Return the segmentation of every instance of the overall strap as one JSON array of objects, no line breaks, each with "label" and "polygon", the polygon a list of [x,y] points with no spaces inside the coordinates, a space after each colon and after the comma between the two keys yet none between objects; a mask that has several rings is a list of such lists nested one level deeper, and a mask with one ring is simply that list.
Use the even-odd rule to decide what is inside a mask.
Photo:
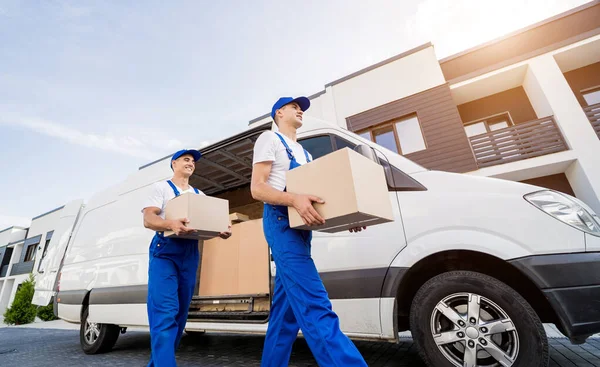
[{"label": "overall strap", "polygon": [[305,157],[306,157],[306,161],[307,163],[311,161],[309,157],[309,155],[306,149],[304,149]]},{"label": "overall strap", "polygon": [[180,194],[178,190],[174,184],[173,184],[171,180],[168,180],[167,182],[171,187],[173,190],[176,197],[180,195]]},{"label": "overall strap", "polygon": [[279,133],[275,132],[275,133],[279,138],[283,144],[285,148],[289,159],[295,161],[295,158],[292,151],[284,139]]}]

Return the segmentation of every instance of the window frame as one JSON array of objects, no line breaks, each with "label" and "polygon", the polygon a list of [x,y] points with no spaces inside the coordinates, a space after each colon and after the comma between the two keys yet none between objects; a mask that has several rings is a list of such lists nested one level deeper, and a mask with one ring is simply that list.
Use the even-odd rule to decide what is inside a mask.
[{"label": "window frame", "polygon": [[[23,262],[28,262],[35,261],[36,250],[39,243],[35,244],[32,244],[28,246],[25,250],[25,255],[23,259]],[[31,253],[30,254],[29,250],[32,249]],[[30,258],[28,260],[28,254]]]},{"label": "window frame", "polygon": [[[298,144],[299,142],[302,146],[302,141],[304,141],[310,139],[322,137],[328,137],[332,148],[332,152],[336,151],[335,147],[335,143],[333,139],[331,134],[323,133],[319,134],[301,138],[298,139]],[[307,150],[309,154],[313,155],[312,154],[307,148],[302,147]],[[312,157],[314,159],[313,160],[318,158]]]},{"label": "window frame", "polygon": [[47,254],[48,247],[50,243],[51,239],[46,238],[45,241],[45,243],[42,249],[42,254],[40,260],[38,264],[38,273],[44,273],[44,270],[40,270],[42,263]]},{"label": "window frame", "polygon": [[[478,134],[470,137],[475,137],[496,131],[498,130],[491,130],[488,120],[492,120],[500,117],[504,115],[508,116],[507,122],[508,126],[506,128],[511,127],[515,125],[509,110],[491,115],[464,123],[462,124],[466,134],[466,127],[480,123],[483,123],[487,133]],[[492,121],[491,125],[495,124]],[[466,137],[470,138],[468,135]]]},{"label": "window frame", "polygon": [[422,138],[425,145],[425,148],[421,150],[409,153],[407,155],[421,152],[428,149],[428,146],[418,114],[415,112],[382,123],[363,129],[355,131],[355,134],[360,135],[368,132],[370,137],[369,140],[376,143],[374,137],[374,131],[383,129],[387,128],[391,125],[397,150],[397,154],[404,155],[397,130],[396,125],[404,120],[408,120],[414,117],[416,118],[418,123]]},{"label": "window frame", "polygon": [[596,85],[598,86],[595,86],[587,88],[580,90],[581,96],[587,107],[592,106],[598,104],[598,103],[589,105],[586,99],[585,100],[585,95],[588,94],[598,92],[600,92],[600,85]]}]

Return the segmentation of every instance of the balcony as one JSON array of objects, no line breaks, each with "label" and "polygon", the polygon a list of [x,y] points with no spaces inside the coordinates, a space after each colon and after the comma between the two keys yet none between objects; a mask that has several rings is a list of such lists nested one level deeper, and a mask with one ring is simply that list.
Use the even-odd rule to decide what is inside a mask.
[{"label": "balcony", "polygon": [[4,265],[0,267],[0,278],[3,277],[5,277],[7,274],[9,265]]},{"label": "balcony", "polygon": [[13,264],[11,271],[11,276],[22,274],[27,274],[32,272],[34,264],[34,261],[27,261],[29,262],[25,262]]},{"label": "balcony", "polygon": [[482,134],[473,136],[469,138],[478,167],[481,168],[518,161],[567,150],[567,145],[553,117],[554,116],[550,116]]},{"label": "balcony", "polygon": [[591,105],[587,107],[584,107],[584,110],[598,137],[600,140],[600,103],[596,103],[598,104]]}]

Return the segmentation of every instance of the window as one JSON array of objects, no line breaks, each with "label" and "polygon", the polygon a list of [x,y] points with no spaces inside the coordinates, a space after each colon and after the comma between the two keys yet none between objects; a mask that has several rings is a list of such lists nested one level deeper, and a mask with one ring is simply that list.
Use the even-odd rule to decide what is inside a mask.
[{"label": "window", "polygon": [[483,119],[470,122],[466,123],[464,127],[466,133],[468,137],[479,135],[498,130],[514,125],[512,121],[509,112],[503,113],[487,117]]},{"label": "window", "polygon": [[392,125],[379,129],[373,131],[373,136],[376,143],[396,153],[399,153],[395,136],[394,129],[393,125]]},{"label": "window", "polygon": [[34,245],[29,245],[27,248],[24,260],[24,262],[35,261],[36,247],[39,244],[32,244]]},{"label": "window", "polygon": [[46,239],[45,244],[43,249],[42,258],[42,259],[45,258],[46,254],[47,254],[48,246],[51,240],[52,239]]},{"label": "window", "polygon": [[354,144],[343,139],[337,136],[334,136],[335,148],[335,150],[337,150],[345,148],[349,148],[353,150],[356,146],[356,144]]},{"label": "window", "polygon": [[38,264],[38,271],[39,273],[43,273],[44,271],[44,269],[42,265],[45,262],[43,261],[46,256],[48,249],[49,244],[51,240],[50,238],[47,238],[44,245],[42,253],[42,256]]},{"label": "window", "polygon": [[[385,158],[380,153],[376,153],[379,157],[380,163],[384,169],[389,191],[424,191],[426,188],[409,176],[395,167],[389,164]],[[337,136],[323,136],[308,138],[300,141],[304,148],[310,152],[316,160],[316,157],[314,152],[308,149],[313,149],[317,152],[328,152],[319,156],[321,156],[332,152],[335,150],[346,148],[354,149],[357,145]]]},{"label": "window", "polygon": [[583,91],[582,92],[583,97],[585,100],[588,106],[589,106],[600,103],[600,87],[594,87],[594,88]]},{"label": "window", "polygon": [[386,174],[386,179],[389,191],[426,191],[427,189],[422,185],[411,177],[387,162],[387,160],[380,157],[380,163],[383,167]]},{"label": "window", "polygon": [[366,131],[358,132],[358,135],[375,142],[380,145],[396,153],[403,154],[408,154],[427,149],[419,121],[417,116],[413,115],[391,123],[376,127]]},{"label": "window", "polygon": [[426,147],[419,122],[416,116],[414,116],[396,123],[395,126],[401,149],[403,154],[408,154],[426,149]]},{"label": "window", "polygon": [[318,136],[305,139],[299,141],[305,150],[307,150],[312,156],[313,160],[333,152],[333,148],[330,135],[325,135],[323,136]]},{"label": "window", "polygon": [[371,135],[370,131],[365,131],[367,132],[359,133],[358,135],[368,140],[371,140],[372,141]]}]

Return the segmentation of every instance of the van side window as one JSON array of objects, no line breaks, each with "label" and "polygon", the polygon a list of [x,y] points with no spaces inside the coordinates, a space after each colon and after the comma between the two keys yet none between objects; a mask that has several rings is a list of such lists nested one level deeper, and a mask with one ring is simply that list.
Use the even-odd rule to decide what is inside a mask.
[{"label": "van side window", "polygon": [[[299,141],[301,144],[315,159],[339,149],[347,148],[354,149],[357,145],[337,136],[325,135],[323,136],[318,136],[305,139]],[[384,168],[389,191],[426,191],[425,187],[395,167],[391,165],[384,159],[380,159],[380,163]]]},{"label": "van side window", "polygon": [[334,136],[335,148],[335,150],[337,150],[345,148],[349,148],[353,150],[356,146],[356,144],[349,142],[337,136]]},{"label": "van side window", "polygon": [[427,189],[421,184],[408,175],[391,165],[384,159],[380,159],[380,163],[384,168],[385,173],[389,191],[427,191]]},{"label": "van side window", "polygon": [[323,135],[309,138],[298,141],[311,155],[313,160],[323,156],[330,153],[334,151],[330,135]]},{"label": "van side window", "polygon": [[[384,159],[380,159],[380,163],[384,168],[389,191],[425,191],[426,188],[400,170],[390,164]],[[355,149],[356,144],[347,141],[337,136],[334,136],[334,141],[336,150],[347,147],[351,149]]]}]

